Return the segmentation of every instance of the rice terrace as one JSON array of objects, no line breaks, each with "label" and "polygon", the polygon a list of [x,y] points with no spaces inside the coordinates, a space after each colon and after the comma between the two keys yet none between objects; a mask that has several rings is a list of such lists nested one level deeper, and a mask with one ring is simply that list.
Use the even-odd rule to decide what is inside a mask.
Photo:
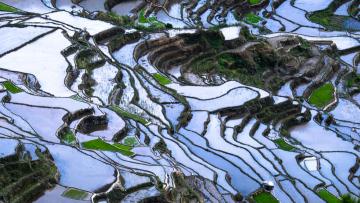
[{"label": "rice terrace", "polygon": [[235,203],[360,203],[360,0],[81,0],[0,0],[0,203]]}]

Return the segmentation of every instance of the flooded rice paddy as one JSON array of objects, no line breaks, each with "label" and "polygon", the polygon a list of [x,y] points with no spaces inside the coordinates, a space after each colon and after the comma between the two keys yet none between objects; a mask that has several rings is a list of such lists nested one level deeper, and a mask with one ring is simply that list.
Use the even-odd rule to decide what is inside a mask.
[{"label": "flooded rice paddy", "polygon": [[[344,194],[359,198],[360,184],[360,78],[359,74],[360,50],[359,1],[309,1],[305,0],[263,1],[253,4],[247,1],[156,1],[152,3],[136,0],[132,1],[56,0],[52,1],[30,0],[15,1],[1,0],[0,5],[0,150],[0,182],[0,202],[180,202],[238,202],[245,200],[268,202],[261,199],[262,193],[271,195],[275,202],[328,202],[329,194],[339,201]],[[43,188],[33,181],[23,181],[24,177],[34,175],[39,165],[51,166],[55,163],[56,172]],[[262,55],[257,52],[275,53],[272,58],[287,55],[269,71],[262,69],[269,64],[261,63]],[[19,190],[19,197],[13,197],[11,184],[24,184]],[[309,97],[320,100],[327,96],[331,98],[322,106],[316,105]],[[318,88],[327,83],[334,87],[327,95]],[[332,15],[318,19],[318,13],[325,10]],[[232,59],[233,54],[250,60],[237,61]],[[10,165],[16,162],[19,172],[12,172]],[[22,162],[31,164],[30,169],[21,169]],[[18,173],[25,173],[16,179]],[[272,188],[266,187],[270,181]]]}]

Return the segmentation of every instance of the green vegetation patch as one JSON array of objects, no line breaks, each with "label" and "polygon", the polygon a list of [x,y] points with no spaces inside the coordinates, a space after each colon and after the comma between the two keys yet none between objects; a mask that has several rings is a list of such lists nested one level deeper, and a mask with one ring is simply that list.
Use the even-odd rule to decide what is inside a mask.
[{"label": "green vegetation patch", "polygon": [[128,136],[130,137],[126,137],[123,142],[123,144],[129,146],[133,147],[138,145],[139,143],[137,139],[133,136]]},{"label": "green vegetation patch", "polygon": [[21,10],[18,10],[18,9],[8,5],[4,3],[0,2],[0,11],[11,12],[18,12]]},{"label": "green vegetation patch", "polygon": [[[260,102],[254,101],[256,102],[250,102],[246,103],[247,108],[249,109],[254,108],[258,108],[259,110],[258,112],[254,113],[256,119],[266,124],[270,124],[272,121],[276,123],[279,121],[289,117],[289,112],[298,112],[299,106],[294,104],[291,102],[287,101],[282,103],[276,104],[265,103],[264,101]],[[284,122],[282,126],[284,126],[286,122]],[[286,109],[286,111],[283,110]]]},{"label": "green vegetation patch", "polygon": [[138,22],[140,23],[137,27],[141,28],[140,29],[144,28],[146,31],[146,29],[157,30],[163,29],[167,27],[163,22],[159,21],[158,21],[156,16],[152,16],[147,18],[145,15],[145,11],[143,8],[139,13],[138,18]]},{"label": "green vegetation patch", "polygon": [[167,145],[163,139],[159,139],[161,140],[155,144],[153,148],[154,151],[157,151],[161,153],[162,154],[171,154],[171,152],[168,148]]},{"label": "green vegetation patch", "polygon": [[311,46],[309,42],[301,38],[299,38],[300,42],[301,43],[297,46],[293,47],[290,51],[293,56],[302,56],[307,58],[311,57]]},{"label": "green vegetation patch", "polygon": [[12,93],[14,94],[19,93],[24,91],[22,89],[18,87],[10,81],[6,81],[1,84],[7,89],[5,90],[7,90]]},{"label": "green vegetation patch", "polygon": [[346,83],[346,87],[350,88],[355,87],[360,88],[360,75],[355,73],[352,73],[348,75],[347,78]]},{"label": "green vegetation patch", "polygon": [[326,9],[321,10],[313,12],[309,17],[310,21],[321,25],[325,27],[330,30],[336,30],[340,31],[347,30],[358,30],[357,26],[352,27],[352,26],[348,27],[346,26],[346,22],[352,17],[347,16],[335,15],[334,12],[341,6],[348,1],[344,0],[333,0]]},{"label": "green vegetation patch", "polygon": [[113,52],[117,50],[118,50],[127,44],[130,43],[138,41],[140,39],[141,35],[139,32],[132,32],[134,33],[129,33],[121,35],[118,36],[110,41],[107,46],[108,46],[112,53]]},{"label": "green vegetation patch", "polygon": [[279,202],[271,193],[267,192],[263,192],[253,195],[253,199],[254,199],[256,203],[277,203]]},{"label": "green vegetation patch", "polygon": [[[266,67],[272,66],[273,62],[269,59],[275,60],[275,56],[265,56],[267,55],[261,53],[262,56],[257,56],[252,59],[257,60],[256,63],[251,63],[251,61],[244,57],[234,54],[229,53],[226,53],[215,56],[217,57],[209,57],[199,58],[190,65],[194,73],[202,74],[205,73],[215,72],[224,76],[229,79],[237,80],[244,84],[254,86],[261,88],[264,88],[264,82],[262,74],[268,68]],[[279,89],[280,85],[283,81],[275,81],[274,77],[274,81],[270,84],[274,86],[273,89]]]},{"label": "green vegetation patch", "polygon": [[286,142],[283,138],[281,138],[274,140],[274,141],[280,149],[284,150],[285,151],[293,151],[295,148],[296,150],[296,148]]},{"label": "green vegetation patch", "polygon": [[258,4],[263,0],[248,0],[248,2],[252,5]]},{"label": "green vegetation patch", "polygon": [[257,15],[253,13],[249,13],[247,14],[246,14],[244,18],[245,22],[249,23],[250,24],[257,24],[263,19]]},{"label": "green vegetation patch", "polygon": [[308,99],[309,103],[319,108],[323,108],[328,104],[335,99],[334,96],[335,89],[333,85],[331,83],[327,83],[322,86],[314,90]]},{"label": "green vegetation patch", "polygon": [[198,44],[196,43],[206,46],[209,50],[207,51],[221,51],[224,46],[224,37],[217,31],[211,30],[209,31],[201,31],[195,34],[183,34],[183,36],[182,36],[186,43],[187,44]]},{"label": "green vegetation patch", "polygon": [[67,132],[62,135],[61,136],[61,140],[66,143],[69,144],[75,144],[76,142],[76,137],[72,131],[70,130],[67,131]]},{"label": "green vegetation patch", "polygon": [[336,196],[332,194],[328,191],[325,189],[321,189],[317,191],[317,194],[324,200],[328,203],[341,203],[341,200],[336,197]]},{"label": "green vegetation patch", "polygon": [[62,195],[63,196],[71,199],[80,200],[84,200],[88,195],[88,193],[84,191],[78,189],[72,188],[70,188],[66,190]]},{"label": "green vegetation patch", "polygon": [[344,203],[360,203],[360,199],[357,197],[355,197],[349,194],[345,194],[341,196],[341,202]]},{"label": "green vegetation patch", "polygon": [[109,151],[114,152],[118,152],[124,155],[128,156],[132,156],[135,154],[131,151],[133,147],[124,145],[118,143],[110,144],[99,138],[97,139],[96,139],[81,143],[81,146],[86,149],[94,150]]},{"label": "green vegetation patch", "polygon": [[[185,44],[199,44],[204,47],[206,47],[206,52],[203,52],[194,57],[187,66],[188,69],[194,73],[200,75],[220,75],[230,80],[235,80],[247,85],[265,89],[275,93],[284,85],[287,79],[277,71],[277,67],[290,64],[291,65],[299,65],[293,62],[300,52],[303,51],[305,56],[305,50],[308,50],[311,44],[305,42],[301,44],[299,50],[294,50],[295,54],[288,53],[285,55],[281,55],[268,44],[260,42],[254,42],[244,50],[239,50],[235,49],[224,42],[225,40],[214,31],[205,31],[190,35],[184,34],[180,37],[185,40]],[[254,39],[250,32],[245,28],[240,31],[242,35],[250,41]],[[268,71],[272,71],[271,77],[264,77],[264,73]]]},{"label": "green vegetation patch", "polygon": [[218,50],[222,48],[223,48],[223,44],[224,40],[222,36],[217,33],[219,32],[207,32],[203,34],[202,37],[213,49]]},{"label": "green vegetation patch", "polygon": [[153,76],[156,81],[162,85],[167,85],[171,83],[171,80],[167,77],[159,73],[155,73],[154,75],[153,73]]},{"label": "green vegetation patch", "polygon": [[[127,27],[131,27],[133,26],[133,22],[130,18],[130,17],[126,15],[124,16],[116,14],[118,13],[112,12],[107,12],[99,11],[95,18],[99,20],[109,22],[118,25]],[[85,16],[83,17],[87,17],[89,16]]]},{"label": "green vegetation patch", "polygon": [[311,15],[309,17],[310,20],[316,23],[323,25],[330,26],[330,16],[332,16],[332,12],[329,10],[324,10],[316,12],[315,12]]},{"label": "green vegetation patch", "polygon": [[53,188],[58,181],[58,174],[59,174],[51,156],[47,150],[41,151],[41,149],[36,146],[35,153],[38,158],[39,159],[33,160],[30,151],[27,151],[25,146],[21,143],[16,148],[16,154],[0,158],[1,165],[0,170],[0,199],[6,202],[16,203],[31,202],[36,199],[48,189]]},{"label": "green vegetation patch", "polygon": [[110,105],[110,109],[114,111],[122,117],[123,117],[127,118],[132,119],[141,123],[144,125],[146,125],[150,122],[145,119],[135,114],[133,114],[124,110],[117,106],[112,105],[111,107]]},{"label": "green vegetation patch", "polygon": [[106,13],[108,14],[108,19],[113,22],[116,22],[121,25],[128,25],[131,21],[129,16],[125,15],[126,16],[121,16],[119,15],[115,12],[110,12]]},{"label": "green vegetation patch", "polygon": [[87,49],[81,51],[76,55],[75,60],[76,66],[80,69],[85,69],[89,72],[93,71],[91,70],[100,67],[104,65],[106,61],[105,60],[102,56],[95,51],[93,50]]},{"label": "green vegetation patch", "polygon": [[147,23],[147,18],[145,16],[145,10],[143,9],[139,12],[138,21],[141,23]]}]

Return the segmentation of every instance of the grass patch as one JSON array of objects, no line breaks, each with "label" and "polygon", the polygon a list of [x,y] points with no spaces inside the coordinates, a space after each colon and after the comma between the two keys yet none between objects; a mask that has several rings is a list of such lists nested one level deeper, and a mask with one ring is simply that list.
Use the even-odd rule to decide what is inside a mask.
[{"label": "grass patch", "polygon": [[[116,14],[118,13],[112,12],[107,12],[99,11],[95,18],[99,20],[109,22],[118,25],[128,27],[132,27],[134,24],[132,20],[131,20],[129,16],[124,16]],[[88,17],[86,16],[85,16],[83,17]]]},{"label": "grass patch", "polygon": [[114,143],[113,146],[117,147],[119,149],[128,151],[132,150],[132,146],[125,145],[118,143]]},{"label": "grass patch", "polygon": [[278,147],[281,149],[285,151],[293,151],[295,148],[296,150],[296,148],[286,142],[283,138],[280,138],[273,141],[278,145]]},{"label": "grass patch", "polygon": [[18,9],[8,5],[4,3],[1,3],[0,1],[0,11],[11,12],[17,12],[21,10],[18,10]]},{"label": "grass patch", "polygon": [[128,137],[126,137],[123,142],[123,144],[129,146],[133,147],[138,145],[139,144],[136,138],[132,136]]},{"label": "grass patch", "polygon": [[124,145],[118,143],[110,144],[99,138],[98,139],[92,140],[85,142],[81,143],[81,146],[86,149],[94,150],[109,151],[114,152],[118,152],[124,155],[128,156],[132,156],[135,154],[131,151],[132,147]]},{"label": "grass patch", "polygon": [[314,90],[308,99],[309,103],[319,108],[323,108],[324,107],[336,98],[334,98],[334,93],[335,89],[333,85],[331,83],[327,83],[322,86]]},{"label": "grass patch", "polygon": [[145,16],[145,10],[143,9],[139,12],[138,21],[141,23],[147,23],[147,18]]},{"label": "grass patch", "polygon": [[346,29],[344,25],[345,25],[345,22],[351,17],[345,16],[333,15],[333,13],[326,11],[318,11],[320,12],[315,12],[315,13],[309,16],[310,21],[321,25],[325,27],[330,30],[341,30],[345,29],[348,30],[352,30],[350,29]]},{"label": "grass patch", "polygon": [[248,1],[251,5],[258,4],[263,0],[248,0]]},{"label": "grass patch", "polygon": [[256,194],[253,196],[253,200],[254,199],[256,203],[276,203],[280,202],[270,193],[268,192],[263,192]]},{"label": "grass patch", "polygon": [[22,89],[18,87],[10,81],[6,81],[1,84],[5,87],[5,89],[14,94],[19,93],[24,91]]},{"label": "grass patch", "polygon": [[250,13],[246,14],[244,18],[245,22],[249,23],[250,24],[258,24],[262,19],[262,18],[253,13]]},{"label": "grass patch", "polygon": [[114,111],[121,116],[127,118],[137,121],[143,124],[144,125],[146,125],[150,122],[145,119],[139,116],[128,112],[124,110],[117,106],[112,105],[111,107],[110,105],[110,109]]},{"label": "grass patch", "polygon": [[328,203],[341,203],[342,201],[325,189],[319,189],[321,190],[317,191],[317,194],[324,200]]},{"label": "grass patch", "polygon": [[166,24],[165,24],[162,22],[157,20],[157,17],[153,16],[147,18],[145,15],[145,11],[143,8],[139,13],[138,18],[138,22],[141,23],[137,26],[140,28],[155,30],[164,29],[166,28]]},{"label": "grass patch", "polygon": [[348,28],[345,26],[345,22],[350,19],[352,18],[348,16],[335,15],[334,12],[341,6],[345,3],[346,3],[346,0],[333,0],[329,5],[327,8],[313,12],[309,17],[309,20],[313,22],[321,25],[325,27],[330,30],[336,30],[340,31],[347,30],[359,30],[356,28]]},{"label": "grass patch", "polygon": [[66,143],[69,144],[75,144],[76,142],[76,138],[74,134],[70,129],[69,131],[68,131],[63,135],[61,136],[61,140]]},{"label": "grass patch", "polygon": [[161,74],[157,73],[156,73],[154,74],[153,75],[154,79],[159,83],[162,85],[166,85],[171,83],[171,80],[167,77]]},{"label": "grass patch", "polygon": [[73,188],[70,188],[63,192],[62,196],[72,199],[78,200],[82,200],[86,198],[88,194],[87,192]]},{"label": "grass patch", "polygon": [[[192,63],[191,67],[194,73],[200,74],[207,73],[214,71],[219,74],[229,79],[237,80],[244,84],[254,86],[261,88],[265,88],[263,79],[262,74],[267,68],[267,66],[258,64],[254,65],[249,63],[249,61],[243,58],[233,54],[225,53],[219,55],[215,57],[211,57],[205,56],[204,58],[200,58]],[[266,63],[271,67],[270,62],[265,61],[262,63]],[[263,59],[266,57],[262,57]]]},{"label": "grass patch", "polygon": [[315,14],[310,15],[309,18],[311,21],[322,25],[329,26],[330,24],[330,17],[332,14],[332,12],[328,10],[322,10],[324,11],[320,11],[313,13]]},{"label": "grass patch", "polygon": [[85,49],[87,50],[83,50],[78,53],[75,58],[75,62],[76,66],[80,69],[84,69],[88,72],[90,73],[93,69],[98,68],[104,65],[106,61],[105,61],[103,57],[94,51],[95,50]]}]

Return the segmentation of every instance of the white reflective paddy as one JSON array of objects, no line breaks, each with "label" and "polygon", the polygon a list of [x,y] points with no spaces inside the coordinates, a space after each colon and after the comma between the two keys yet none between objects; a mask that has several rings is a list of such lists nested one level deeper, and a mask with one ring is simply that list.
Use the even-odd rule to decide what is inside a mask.
[{"label": "white reflective paddy", "polygon": [[[172,187],[174,183],[171,177],[171,172],[180,171],[187,176],[199,175],[216,184],[225,194],[241,192],[245,197],[259,189],[263,181],[274,181],[275,187],[272,194],[282,202],[323,202],[315,193],[314,189],[321,183],[333,194],[338,195],[350,192],[357,195],[359,184],[348,180],[349,170],[354,165],[360,153],[354,149],[354,142],[319,124],[313,119],[318,112],[313,110],[311,120],[307,123],[289,129],[290,137],[282,138],[296,149],[289,151],[282,150],[274,140],[283,136],[277,131],[282,121],[275,127],[253,118],[238,131],[244,120],[243,116],[235,117],[220,116],[219,111],[226,109],[233,113],[247,102],[271,96],[277,104],[294,98],[289,82],[273,95],[259,88],[247,86],[235,81],[228,81],[218,85],[197,85],[182,82],[180,67],[174,67],[169,73],[174,76],[171,83],[163,87],[152,78],[152,74],[159,73],[159,69],[148,60],[148,54],[140,57],[137,62],[134,58],[134,51],[139,43],[145,40],[156,39],[166,34],[171,38],[183,33],[194,33],[196,29],[169,29],[160,34],[152,34],[142,33],[145,37],[138,42],[127,44],[110,55],[105,45],[96,50],[109,58],[105,65],[93,70],[91,76],[96,82],[92,96],[85,96],[77,86],[82,83],[81,75],[86,71],[82,70],[69,90],[64,84],[67,69],[70,64],[75,67],[74,54],[66,58],[60,53],[71,44],[62,32],[72,37],[75,31],[87,31],[91,36],[114,26],[105,22],[92,20],[72,15],[67,11],[85,9],[90,11],[103,10],[103,1],[86,0],[75,6],[71,1],[59,0],[54,5],[63,11],[46,12],[53,11],[51,2],[45,1],[46,5],[38,2],[30,6],[28,0],[23,2],[5,2],[24,10],[46,14],[26,20],[25,25],[47,26],[45,27],[0,27],[0,35],[4,41],[0,49],[0,54],[23,45],[20,49],[0,57],[0,66],[5,69],[33,74],[41,85],[40,89],[50,94],[46,97],[35,94],[35,90],[28,89],[21,76],[0,71],[1,81],[11,80],[27,91],[11,95],[10,102],[3,103],[0,107],[0,112],[3,117],[0,129],[0,147],[0,157],[13,153],[18,139],[26,138],[40,143],[47,147],[52,155],[61,175],[60,184],[67,187],[73,187],[92,192],[113,182],[116,169],[121,169],[125,187],[130,188],[149,181],[155,176],[167,186]],[[351,35],[341,31],[330,31],[318,30],[320,26],[309,21],[305,13],[326,8],[331,1],[320,1],[296,0],[293,7],[288,0],[277,9],[273,19],[267,19],[266,26],[274,33],[264,36],[271,37],[282,35],[297,35],[314,42],[333,41],[340,51],[360,45],[356,34]],[[96,116],[106,115],[108,123],[107,128],[87,134],[76,132],[77,141],[83,142],[100,137],[113,144],[114,135],[124,130],[123,136],[138,136],[139,145],[132,150],[136,155],[129,157],[115,152],[96,150],[85,150],[78,146],[67,146],[56,136],[60,127],[64,125],[63,115],[92,107]],[[330,112],[337,119],[352,126],[357,126],[359,109],[352,101],[341,98]],[[158,20],[169,22],[176,27],[183,27],[188,21],[181,21],[181,4],[173,4],[169,10],[158,13]],[[122,201],[129,202],[160,193],[155,187],[147,190],[140,190],[125,197]],[[112,8],[115,13],[132,15],[131,10],[141,3],[141,1],[121,3]],[[147,125],[108,109],[108,105],[118,105],[124,111],[152,122]],[[238,37],[241,30],[240,26],[230,26],[220,29],[226,40],[232,40]],[[172,153],[161,154],[153,148],[161,139]],[[176,130],[181,115],[186,108],[191,115],[188,122]],[[213,26],[206,21],[209,12],[205,12],[200,19],[206,28]],[[347,5],[343,4],[335,13],[339,15],[345,15]],[[230,11],[226,20],[230,23],[239,23]],[[57,30],[25,45],[29,41],[53,29]],[[140,65],[151,74],[140,72],[134,67]],[[348,63],[354,59],[354,55],[341,57]],[[342,133],[349,134],[345,127],[338,127]],[[295,90],[302,95],[305,85]],[[75,129],[79,119],[68,126]],[[284,24],[288,33],[279,32]],[[201,1],[194,10],[204,5],[206,1]],[[97,46],[90,37],[88,45]],[[120,91],[118,97],[112,95],[114,90]],[[271,129],[269,135],[264,134],[267,128]],[[308,107],[302,105],[302,113]],[[14,139],[2,139],[3,135]],[[120,72],[122,77],[114,79]],[[299,159],[299,155],[305,155],[304,159]],[[354,131],[349,137],[357,135]],[[143,176],[135,175],[140,172]],[[2,98],[6,95],[3,91]]]}]

